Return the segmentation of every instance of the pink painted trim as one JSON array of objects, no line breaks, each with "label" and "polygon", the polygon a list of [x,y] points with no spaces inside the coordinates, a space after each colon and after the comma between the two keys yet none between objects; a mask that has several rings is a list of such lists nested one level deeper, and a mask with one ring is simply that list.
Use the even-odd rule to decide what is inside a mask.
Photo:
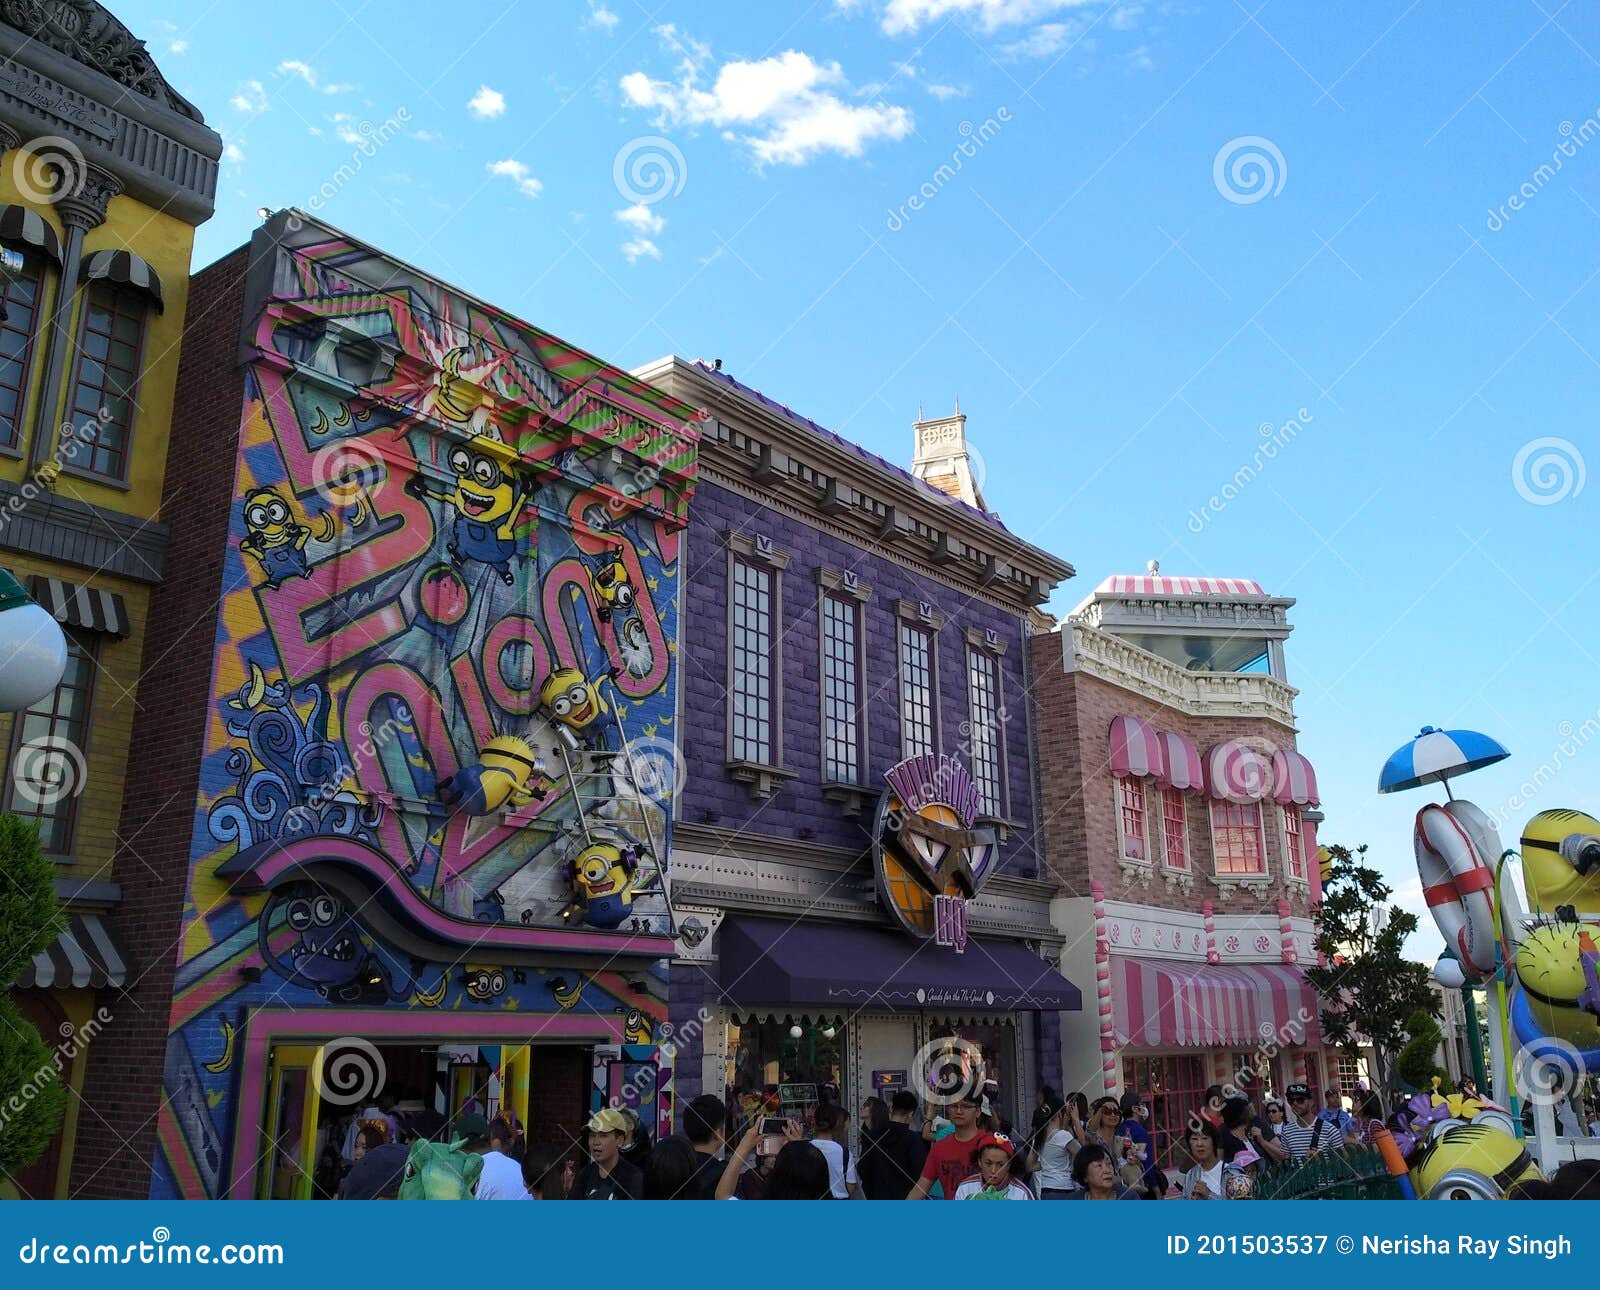
[{"label": "pink painted trim", "polygon": [[590,1013],[442,1013],[403,1009],[377,1010],[311,1010],[263,1010],[254,1013],[245,1024],[244,1071],[234,1112],[233,1172],[223,1199],[253,1199],[256,1173],[255,1142],[266,1119],[267,1055],[273,1043],[285,1041],[312,1043],[348,1036],[461,1040],[481,1039],[534,1041],[551,1037],[600,1043],[622,1043],[622,1017]]}]

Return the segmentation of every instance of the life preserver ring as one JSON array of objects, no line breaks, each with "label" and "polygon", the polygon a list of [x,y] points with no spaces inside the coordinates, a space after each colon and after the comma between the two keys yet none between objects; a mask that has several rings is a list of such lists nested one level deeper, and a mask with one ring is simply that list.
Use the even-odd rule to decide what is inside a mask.
[{"label": "life preserver ring", "polygon": [[1422,808],[1416,819],[1414,847],[1424,898],[1445,941],[1454,949],[1464,969],[1480,978],[1494,971],[1496,934],[1493,905],[1494,865],[1500,854],[1497,833],[1486,815],[1470,802],[1452,801],[1442,806],[1431,804]]}]

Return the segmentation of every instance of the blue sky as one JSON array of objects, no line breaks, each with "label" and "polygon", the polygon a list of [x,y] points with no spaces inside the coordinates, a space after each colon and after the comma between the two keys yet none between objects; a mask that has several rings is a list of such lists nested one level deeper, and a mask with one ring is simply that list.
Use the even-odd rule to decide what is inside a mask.
[{"label": "blue sky", "polygon": [[[1073,561],[1080,574],[1051,604],[1062,613],[1111,571],[1244,575],[1297,600],[1289,656],[1306,750],[1321,773],[1327,838],[1367,843],[1414,902],[1409,824],[1423,792],[1378,799],[1372,787],[1384,757],[1425,723],[1490,731],[1516,755],[1458,786],[1506,823],[1508,845],[1530,812],[1557,804],[1600,809],[1600,623],[1593,528],[1600,483],[1585,487],[1600,364],[1600,14],[1576,3],[1358,5],[1062,3],[1045,0],[819,0],[811,5],[402,3],[148,4],[113,5],[228,142],[216,217],[199,232],[198,265],[243,242],[261,206],[307,205],[341,226],[614,361],[631,366],[668,352],[722,358],[729,371],[887,456],[906,461],[917,405],[942,411],[959,395],[992,504],[1019,534]],[[1509,800],[1537,776],[1531,805]]]}]

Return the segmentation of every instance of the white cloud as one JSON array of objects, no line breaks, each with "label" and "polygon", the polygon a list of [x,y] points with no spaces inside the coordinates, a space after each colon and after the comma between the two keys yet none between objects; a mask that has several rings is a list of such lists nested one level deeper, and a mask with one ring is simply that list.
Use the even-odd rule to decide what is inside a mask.
[{"label": "white cloud", "polygon": [[1125,31],[1134,30],[1138,17],[1142,11],[1142,5],[1125,5],[1115,10],[1108,20],[1108,24],[1113,30]]},{"label": "white cloud", "polygon": [[505,113],[506,103],[503,94],[485,84],[481,86],[467,105],[470,112],[480,119],[486,120],[497,118]]},{"label": "white cloud", "polygon": [[310,88],[329,95],[334,95],[348,92],[356,88],[352,83],[334,82],[323,83],[315,69],[303,60],[289,59],[279,63],[275,69],[276,75],[298,77]]},{"label": "white cloud", "polygon": [[358,145],[364,142],[366,138],[357,127],[357,119],[350,113],[336,113],[330,119],[335,128],[335,135],[340,141],[350,145]]},{"label": "white cloud", "polygon": [[680,39],[671,25],[656,29],[668,48],[682,55],[675,80],[655,80],[640,70],[624,76],[619,84],[628,105],[654,111],[656,125],[716,126],[749,148],[760,163],[800,165],[827,151],[857,157],[871,141],[903,139],[912,130],[913,116],[907,108],[882,103],[849,104],[836,91],[849,92],[850,87],[838,62],[820,63],[795,49],[756,62],[740,60],[721,64],[709,89],[702,86],[702,65],[710,60],[710,49],[696,41]]},{"label": "white cloud", "polygon": [[651,207],[643,203],[639,203],[615,212],[615,218],[640,234],[659,234],[665,226],[665,219],[654,212]]},{"label": "white cloud", "polygon": [[226,142],[222,154],[222,160],[225,164],[234,165],[242,164],[245,159],[245,155],[241,147],[233,142]]},{"label": "white cloud", "polygon": [[488,163],[486,168],[492,175],[510,178],[525,196],[536,198],[542,195],[542,182],[531,175],[529,168],[523,163],[516,160],[506,159]]},{"label": "white cloud", "polygon": [[620,20],[616,13],[606,8],[604,4],[596,4],[591,0],[588,24],[609,34],[615,30]]},{"label": "white cloud", "polygon": [[994,32],[1004,27],[1021,25],[1065,9],[1087,4],[1092,0],[887,0],[881,20],[882,31],[890,35],[912,34],[923,27],[956,17],[970,17],[987,32]]},{"label": "white cloud", "polygon": [[1077,26],[1063,23],[1048,23],[1040,26],[1023,39],[1003,47],[1002,52],[1013,57],[1022,58],[1040,58],[1049,57],[1061,51],[1078,31]]},{"label": "white cloud", "polygon": [[169,52],[175,55],[181,55],[187,53],[190,47],[190,42],[186,39],[179,38],[172,41],[169,46]]},{"label": "white cloud", "polygon": [[421,142],[428,143],[441,142],[445,136],[440,132],[423,129],[414,132],[413,137]]},{"label": "white cloud", "polygon": [[270,105],[262,81],[252,80],[239,83],[235,94],[230,101],[231,106],[237,110],[248,115],[258,115],[267,111]]},{"label": "white cloud", "polygon": [[1149,48],[1145,45],[1141,45],[1126,55],[1126,64],[1129,71],[1145,71],[1152,70],[1155,64],[1149,53]]},{"label": "white cloud", "polygon": [[661,253],[657,245],[650,238],[639,237],[622,244],[622,252],[630,264],[635,263],[641,258],[646,257],[661,260]]},{"label": "white cloud", "polygon": [[946,101],[951,99],[965,97],[969,91],[964,87],[960,87],[939,83],[929,83],[926,88],[929,94],[937,100]]}]

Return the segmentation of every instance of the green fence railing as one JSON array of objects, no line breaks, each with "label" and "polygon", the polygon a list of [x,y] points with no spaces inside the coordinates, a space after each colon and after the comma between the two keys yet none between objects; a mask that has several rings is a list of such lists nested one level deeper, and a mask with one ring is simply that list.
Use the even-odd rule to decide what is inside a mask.
[{"label": "green fence railing", "polygon": [[1378,1149],[1371,1146],[1351,1146],[1322,1153],[1303,1162],[1259,1166],[1254,1193],[1255,1199],[1402,1199],[1396,1179],[1390,1175]]}]

